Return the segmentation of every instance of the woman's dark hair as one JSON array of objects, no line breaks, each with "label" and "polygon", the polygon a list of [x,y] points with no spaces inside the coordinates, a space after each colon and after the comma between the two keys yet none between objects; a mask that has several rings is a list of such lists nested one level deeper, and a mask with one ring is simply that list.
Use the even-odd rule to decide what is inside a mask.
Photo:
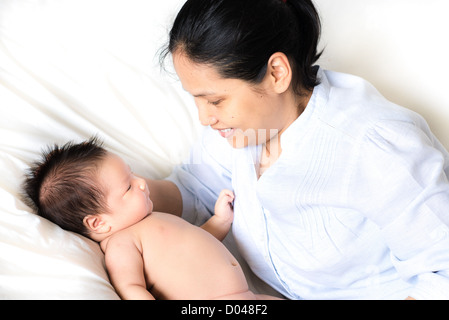
[{"label": "woman's dark hair", "polygon": [[23,187],[23,197],[25,202],[36,210],[37,214],[51,221],[66,230],[75,232],[88,237],[89,233],[83,222],[84,216],[104,212],[106,207],[105,194],[99,185],[97,174],[100,163],[108,154],[96,137],[78,144],[70,142],[62,146],[54,146],[43,153],[42,159],[34,163],[27,172]]},{"label": "woman's dark hair", "polygon": [[320,21],[318,13],[311,0],[239,0],[188,0],[178,14],[171,29],[169,43],[161,57],[163,61],[168,53],[173,53],[179,50],[195,63],[208,64],[214,66],[220,75],[225,78],[231,78],[244,80],[256,84],[261,82],[266,73],[268,60],[274,52],[283,52],[289,59],[293,72],[292,84],[296,93],[300,95],[303,88],[311,90],[319,83],[313,65],[321,55],[316,52],[320,34]]}]

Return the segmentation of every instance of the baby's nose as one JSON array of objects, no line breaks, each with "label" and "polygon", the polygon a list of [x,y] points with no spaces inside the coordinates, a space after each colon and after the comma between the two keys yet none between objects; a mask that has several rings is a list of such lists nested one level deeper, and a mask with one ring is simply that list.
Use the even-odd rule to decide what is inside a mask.
[{"label": "baby's nose", "polygon": [[147,190],[149,195],[149,189],[147,183],[145,179],[137,175],[133,174],[134,178],[134,182],[135,184],[140,190],[146,192]]}]

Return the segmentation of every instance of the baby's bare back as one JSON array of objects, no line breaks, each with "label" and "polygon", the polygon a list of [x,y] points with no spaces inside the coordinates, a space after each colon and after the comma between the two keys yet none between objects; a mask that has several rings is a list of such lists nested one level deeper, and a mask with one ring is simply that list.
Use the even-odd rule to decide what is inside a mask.
[{"label": "baby's bare back", "polygon": [[254,295],[248,291],[248,286],[241,268],[237,261],[222,243],[203,229],[192,225],[180,218],[169,214],[155,212],[131,228],[135,232],[140,240],[147,288],[157,299],[189,299],[244,298],[253,299]]}]

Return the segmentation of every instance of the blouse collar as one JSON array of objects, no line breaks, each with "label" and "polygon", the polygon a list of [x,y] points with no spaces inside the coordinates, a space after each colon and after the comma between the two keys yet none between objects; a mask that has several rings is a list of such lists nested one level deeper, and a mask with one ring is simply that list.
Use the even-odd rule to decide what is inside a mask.
[{"label": "blouse collar", "polygon": [[317,74],[320,84],[315,87],[309,102],[304,110],[301,114],[281,135],[281,146],[283,150],[288,149],[299,142],[307,130],[312,124],[314,119],[318,119],[321,113],[325,108],[329,97],[330,85],[326,75],[323,69],[319,67]]}]

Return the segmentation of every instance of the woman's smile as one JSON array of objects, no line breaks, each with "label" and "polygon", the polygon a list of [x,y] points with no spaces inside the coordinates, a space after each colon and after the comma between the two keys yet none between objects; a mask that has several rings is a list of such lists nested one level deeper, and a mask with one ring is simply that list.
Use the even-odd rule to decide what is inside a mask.
[{"label": "woman's smile", "polygon": [[223,138],[229,138],[232,134],[233,136],[233,134],[235,130],[234,128],[227,128],[225,129],[216,129]]}]

